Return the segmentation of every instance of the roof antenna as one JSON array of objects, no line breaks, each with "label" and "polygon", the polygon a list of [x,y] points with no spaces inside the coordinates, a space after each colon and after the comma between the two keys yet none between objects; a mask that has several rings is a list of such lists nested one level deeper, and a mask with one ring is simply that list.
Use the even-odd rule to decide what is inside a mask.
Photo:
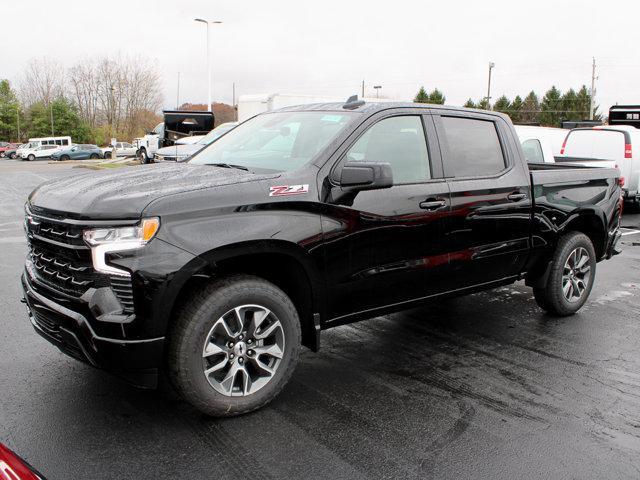
[{"label": "roof antenna", "polygon": [[358,96],[356,95],[351,95],[347,100],[345,104],[343,105],[343,109],[351,109],[349,110],[355,109],[366,104],[364,100],[358,100]]}]

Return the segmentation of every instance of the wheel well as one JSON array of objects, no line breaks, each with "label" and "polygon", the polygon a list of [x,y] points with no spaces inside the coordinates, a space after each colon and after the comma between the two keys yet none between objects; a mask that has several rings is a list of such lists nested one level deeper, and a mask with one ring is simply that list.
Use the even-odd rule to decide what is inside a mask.
[{"label": "wheel well", "polygon": [[311,281],[303,265],[296,259],[290,255],[279,253],[263,253],[237,256],[217,262],[208,272],[195,275],[185,283],[176,299],[172,313],[172,318],[195,289],[208,282],[213,278],[231,274],[241,273],[258,276],[272,283],[284,291],[290,298],[297,310],[301,321],[302,339],[302,344],[314,350],[316,344],[313,305],[313,291]]},{"label": "wheel well", "polygon": [[603,223],[594,215],[588,215],[579,217],[571,221],[564,229],[565,232],[576,231],[585,234],[591,241],[594,247],[596,253],[596,257],[599,259],[604,255],[605,243],[604,245],[605,235],[603,231]]}]

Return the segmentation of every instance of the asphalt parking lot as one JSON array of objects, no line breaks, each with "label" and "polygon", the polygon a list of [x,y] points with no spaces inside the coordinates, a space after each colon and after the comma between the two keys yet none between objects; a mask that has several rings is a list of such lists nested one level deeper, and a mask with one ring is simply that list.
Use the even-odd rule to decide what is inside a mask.
[{"label": "asphalt parking lot", "polygon": [[254,414],[227,420],[207,419],[182,401],[165,384],[159,391],[141,391],[63,355],[33,331],[21,302],[20,278],[26,249],[22,228],[23,205],[30,190],[47,179],[86,173],[68,165],[4,160],[0,162],[0,300],[0,439],[51,479],[174,478],[325,478],[340,479],[397,478],[638,478],[640,474],[640,237],[640,214],[624,216],[623,254],[598,265],[596,283],[588,303],[575,317],[558,319],[547,316],[537,307],[529,290],[521,284],[426,306],[323,332],[321,353],[305,352],[290,384],[274,402]]}]

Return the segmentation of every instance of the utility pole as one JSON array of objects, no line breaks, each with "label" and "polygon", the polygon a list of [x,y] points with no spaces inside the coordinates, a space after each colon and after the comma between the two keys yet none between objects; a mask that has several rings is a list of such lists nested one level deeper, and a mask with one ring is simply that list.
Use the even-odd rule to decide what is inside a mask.
[{"label": "utility pole", "polygon": [[593,57],[592,66],[592,76],[591,80],[590,99],[590,110],[589,119],[592,120],[594,119],[595,101],[594,102],[595,92],[595,82],[598,77],[596,75],[596,62],[595,57]]},{"label": "utility pole", "polygon": [[365,96],[365,82],[363,78],[362,83],[362,94],[361,98],[364,98]]},{"label": "utility pole", "polygon": [[53,112],[53,108],[52,103],[51,101],[49,105],[50,107],[50,112],[51,130],[51,135],[54,136],[54,127]]},{"label": "utility pole", "polygon": [[16,102],[17,120],[17,135],[18,141],[19,143],[21,138],[20,131],[20,106],[19,101],[17,104]]},{"label": "utility pole", "polygon": [[492,110],[491,103],[491,82],[492,70],[495,66],[495,62],[489,62],[488,86],[487,95],[487,106],[488,110]]},{"label": "utility pole", "polygon": [[234,81],[232,84],[232,104],[234,111],[234,120],[237,121],[237,110],[235,96],[236,98],[235,83]]},{"label": "utility pole", "polygon": [[180,105],[180,78],[181,74],[182,73],[178,72],[177,85],[177,91],[176,106],[176,110],[178,110]]}]

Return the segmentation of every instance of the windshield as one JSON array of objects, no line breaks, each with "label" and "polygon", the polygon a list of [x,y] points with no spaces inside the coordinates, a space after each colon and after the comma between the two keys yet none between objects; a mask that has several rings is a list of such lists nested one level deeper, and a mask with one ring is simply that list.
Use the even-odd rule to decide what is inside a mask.
[{"label": "windshield", "polygon": [[333,140],[355,114],[350,112],[279,112],[260,115],[238,126],[193,156],[189,163],[198,164],[221,164],[238,165],[253,170],[277,171],[281,172],[294,170],[306,164]]},{"label": "windshield", "polygon": [[211,131],[198,141],[196,143],[199,145],[208,145],[221,136],[225,133],[234,128],[235,124],[230,125],[222,125],[218,127]]}]

